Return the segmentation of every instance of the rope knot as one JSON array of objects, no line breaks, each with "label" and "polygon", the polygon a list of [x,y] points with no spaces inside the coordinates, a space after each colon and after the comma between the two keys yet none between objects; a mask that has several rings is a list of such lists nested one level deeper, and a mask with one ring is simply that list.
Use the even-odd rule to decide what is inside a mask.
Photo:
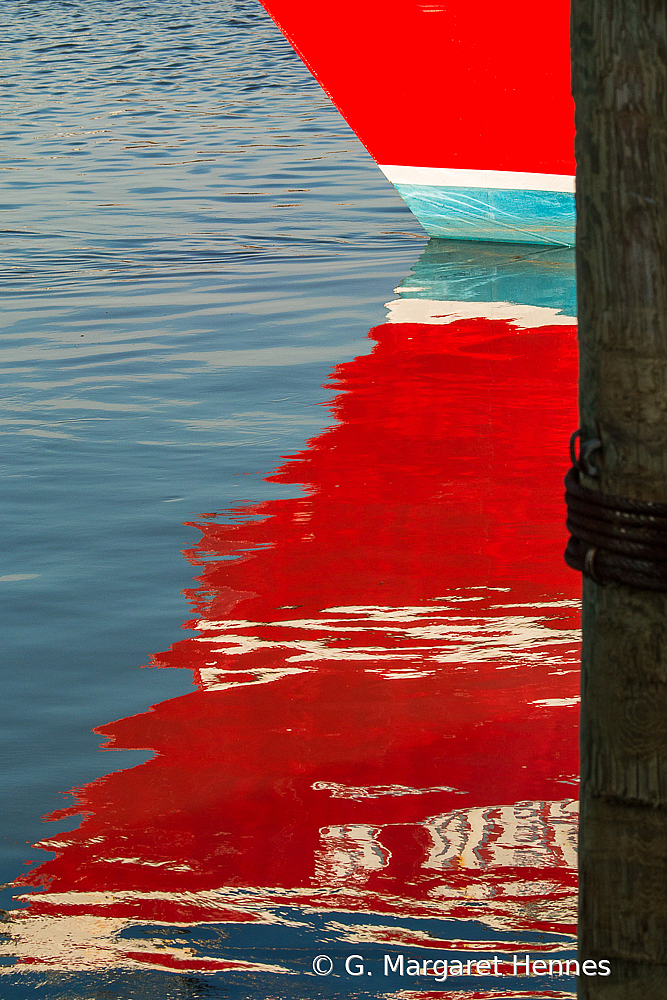
[{"label": "rope knot", "polygon": [[580,484],[580,472],[593,477],[599,473],[591,463],[591,455],[602,447],[598,439],[583,443],[578,459],[574,452],[574,444],[579,431],[571,437],[570,449],[574,464],[565,477],[567,516],[566,526],[571,535],[565,553],[566,563],[599,584],[614,582],[640,589],[667,592],[667,504],[630,500],[588,489]]}]

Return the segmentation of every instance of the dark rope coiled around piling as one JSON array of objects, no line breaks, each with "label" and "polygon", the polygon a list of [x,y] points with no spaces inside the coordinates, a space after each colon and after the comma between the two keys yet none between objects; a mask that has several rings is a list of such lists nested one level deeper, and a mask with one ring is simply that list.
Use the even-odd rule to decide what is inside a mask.
[{"label": "dark rope coiled around piling", "polygon": [[644,590],[667,591],[667,504],[629,500],[591,490],[579,484],[580,470],[576,462],[565,477],[566,499],[568,515],[566,525],[571,534],[565,553],[566,564],[600,584],[613,582]]}]

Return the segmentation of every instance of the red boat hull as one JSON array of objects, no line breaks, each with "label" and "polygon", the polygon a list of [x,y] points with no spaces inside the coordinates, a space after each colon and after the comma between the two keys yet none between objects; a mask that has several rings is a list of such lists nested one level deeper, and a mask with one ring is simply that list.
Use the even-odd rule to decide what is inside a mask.
[{"label": "red boat hull", "polygon": [[574,237],[574,109],[570,91],[569,2],[562,0],[540,7],[523,0],[509,4],[448,2],[399,3],[395,0],[343,0],[335,5],[317,5],[300,0],[262,0],[263,5],[354,131],[431,235],[463,238],[572,244]]}]

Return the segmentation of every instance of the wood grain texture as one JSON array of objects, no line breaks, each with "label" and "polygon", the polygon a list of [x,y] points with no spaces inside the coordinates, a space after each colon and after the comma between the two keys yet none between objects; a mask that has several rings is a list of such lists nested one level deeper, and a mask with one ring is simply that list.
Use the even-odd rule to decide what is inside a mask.
[{"label": "wood grain texture", "polygon": [[[577,264],[580,353],[580,424],[584,436],[601,438],[600,479],[585,479],[585,486],[629,498],[667,502],[667,3],[654,0],[572,0],[573,92],[576,106],[577,212]],[[579,945],[581,958],[610,959],[612,976],[578,981],[581,998],[667,998],[667,595],[610,585],[600,587],[585,579],[583,616],[581,749],[580,914]]]}]

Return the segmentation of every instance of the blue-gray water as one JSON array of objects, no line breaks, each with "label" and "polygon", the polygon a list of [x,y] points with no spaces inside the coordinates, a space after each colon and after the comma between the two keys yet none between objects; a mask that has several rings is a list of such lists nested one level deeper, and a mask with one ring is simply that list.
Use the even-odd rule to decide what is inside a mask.
[{"label": "blue-gray water", "polygon": [[369,350],[365,331],[384,316],[383,304],[424,245],[419,226],[255,0],[127,3],[99,0],[30,3],[9,1],[0,13],[5,69],[2,85],[2,374],[3,550],[1,575],[3,648],[2,751],[2,883],[14,877],[41,831],[39,816],[66,803],[61,794],[113,767],[90,728],[188,689],[181,672],[137,670],[150,654],[174,641],[187,610],[181,591],[193,578],[179,551],[197,538],[181,522],[240,502],[290,494],[261,478],[328,422],[322,386],[333,364]]},{"label": "blue-gray water", "polygon": [[[44,826],[41,816],[72,805],[71,789],[153,757],[155,746],[104,753],[93,729],[193,691],[190,670],[140,670],[153,655],[184,639],[179,625],[193,616],[184,594],[197,572],[180,553],[195,546],[201,533],[183,522],[239,520],[239,510],[281,500],[297,503],[303,492],[293,479],[269,483],[264,478],[333,424],[331,369],[371,352],[368,329],[383,323],[394,288],[404,280],[404,298],[517,302],[572,316],[575,301],[571,257],[561,252],[477,260],[474,249],[459,251],[460,266],[432,245],[406,283],[427,242],[418,224],[255,0],[9,2],[0,10],[0,35],[5,62],[0,173],[3,245],[2,418],[2,642],[0,883],[8,883],[49,856],[29,845],[80,825],[80,814]],[[24,964],[38,955],[46,970],[0,977],[0,995],[17,1000],[33,994],[66,1000],[231,997],[235,999],[326,995],[425,996],[307,977],[266,972],[262,962],[308,972],[311,949],[356,949],[377,924],[379,936],[395,934],[408,954],[424,933],[455,943],[464,939],[488,951],[509,937],[502,926],[428,916],[364,913],[361,930],[342,910],[337,924],[287,896],[273,916],[246,933],[246,924],[156,925],[118,928],[110,963],[95,933],[95,909],[61,934],[57,919],[32,917],[30,944],[17,954]],[[257,963],[250,976],[237,967],[220,976],[145,968],[119,958],[122,945],[163,933],[180,957],[184,941],[203,954]],[[555,916],[553,923],[511,931],[517,947],[568,949],[572,943]],[[28,906],[5,884],[0,905],[13,910]],[[548,380],[539,390],[547,420],[556,390]],[[556,981],[549,996],[572,995]]]}]

